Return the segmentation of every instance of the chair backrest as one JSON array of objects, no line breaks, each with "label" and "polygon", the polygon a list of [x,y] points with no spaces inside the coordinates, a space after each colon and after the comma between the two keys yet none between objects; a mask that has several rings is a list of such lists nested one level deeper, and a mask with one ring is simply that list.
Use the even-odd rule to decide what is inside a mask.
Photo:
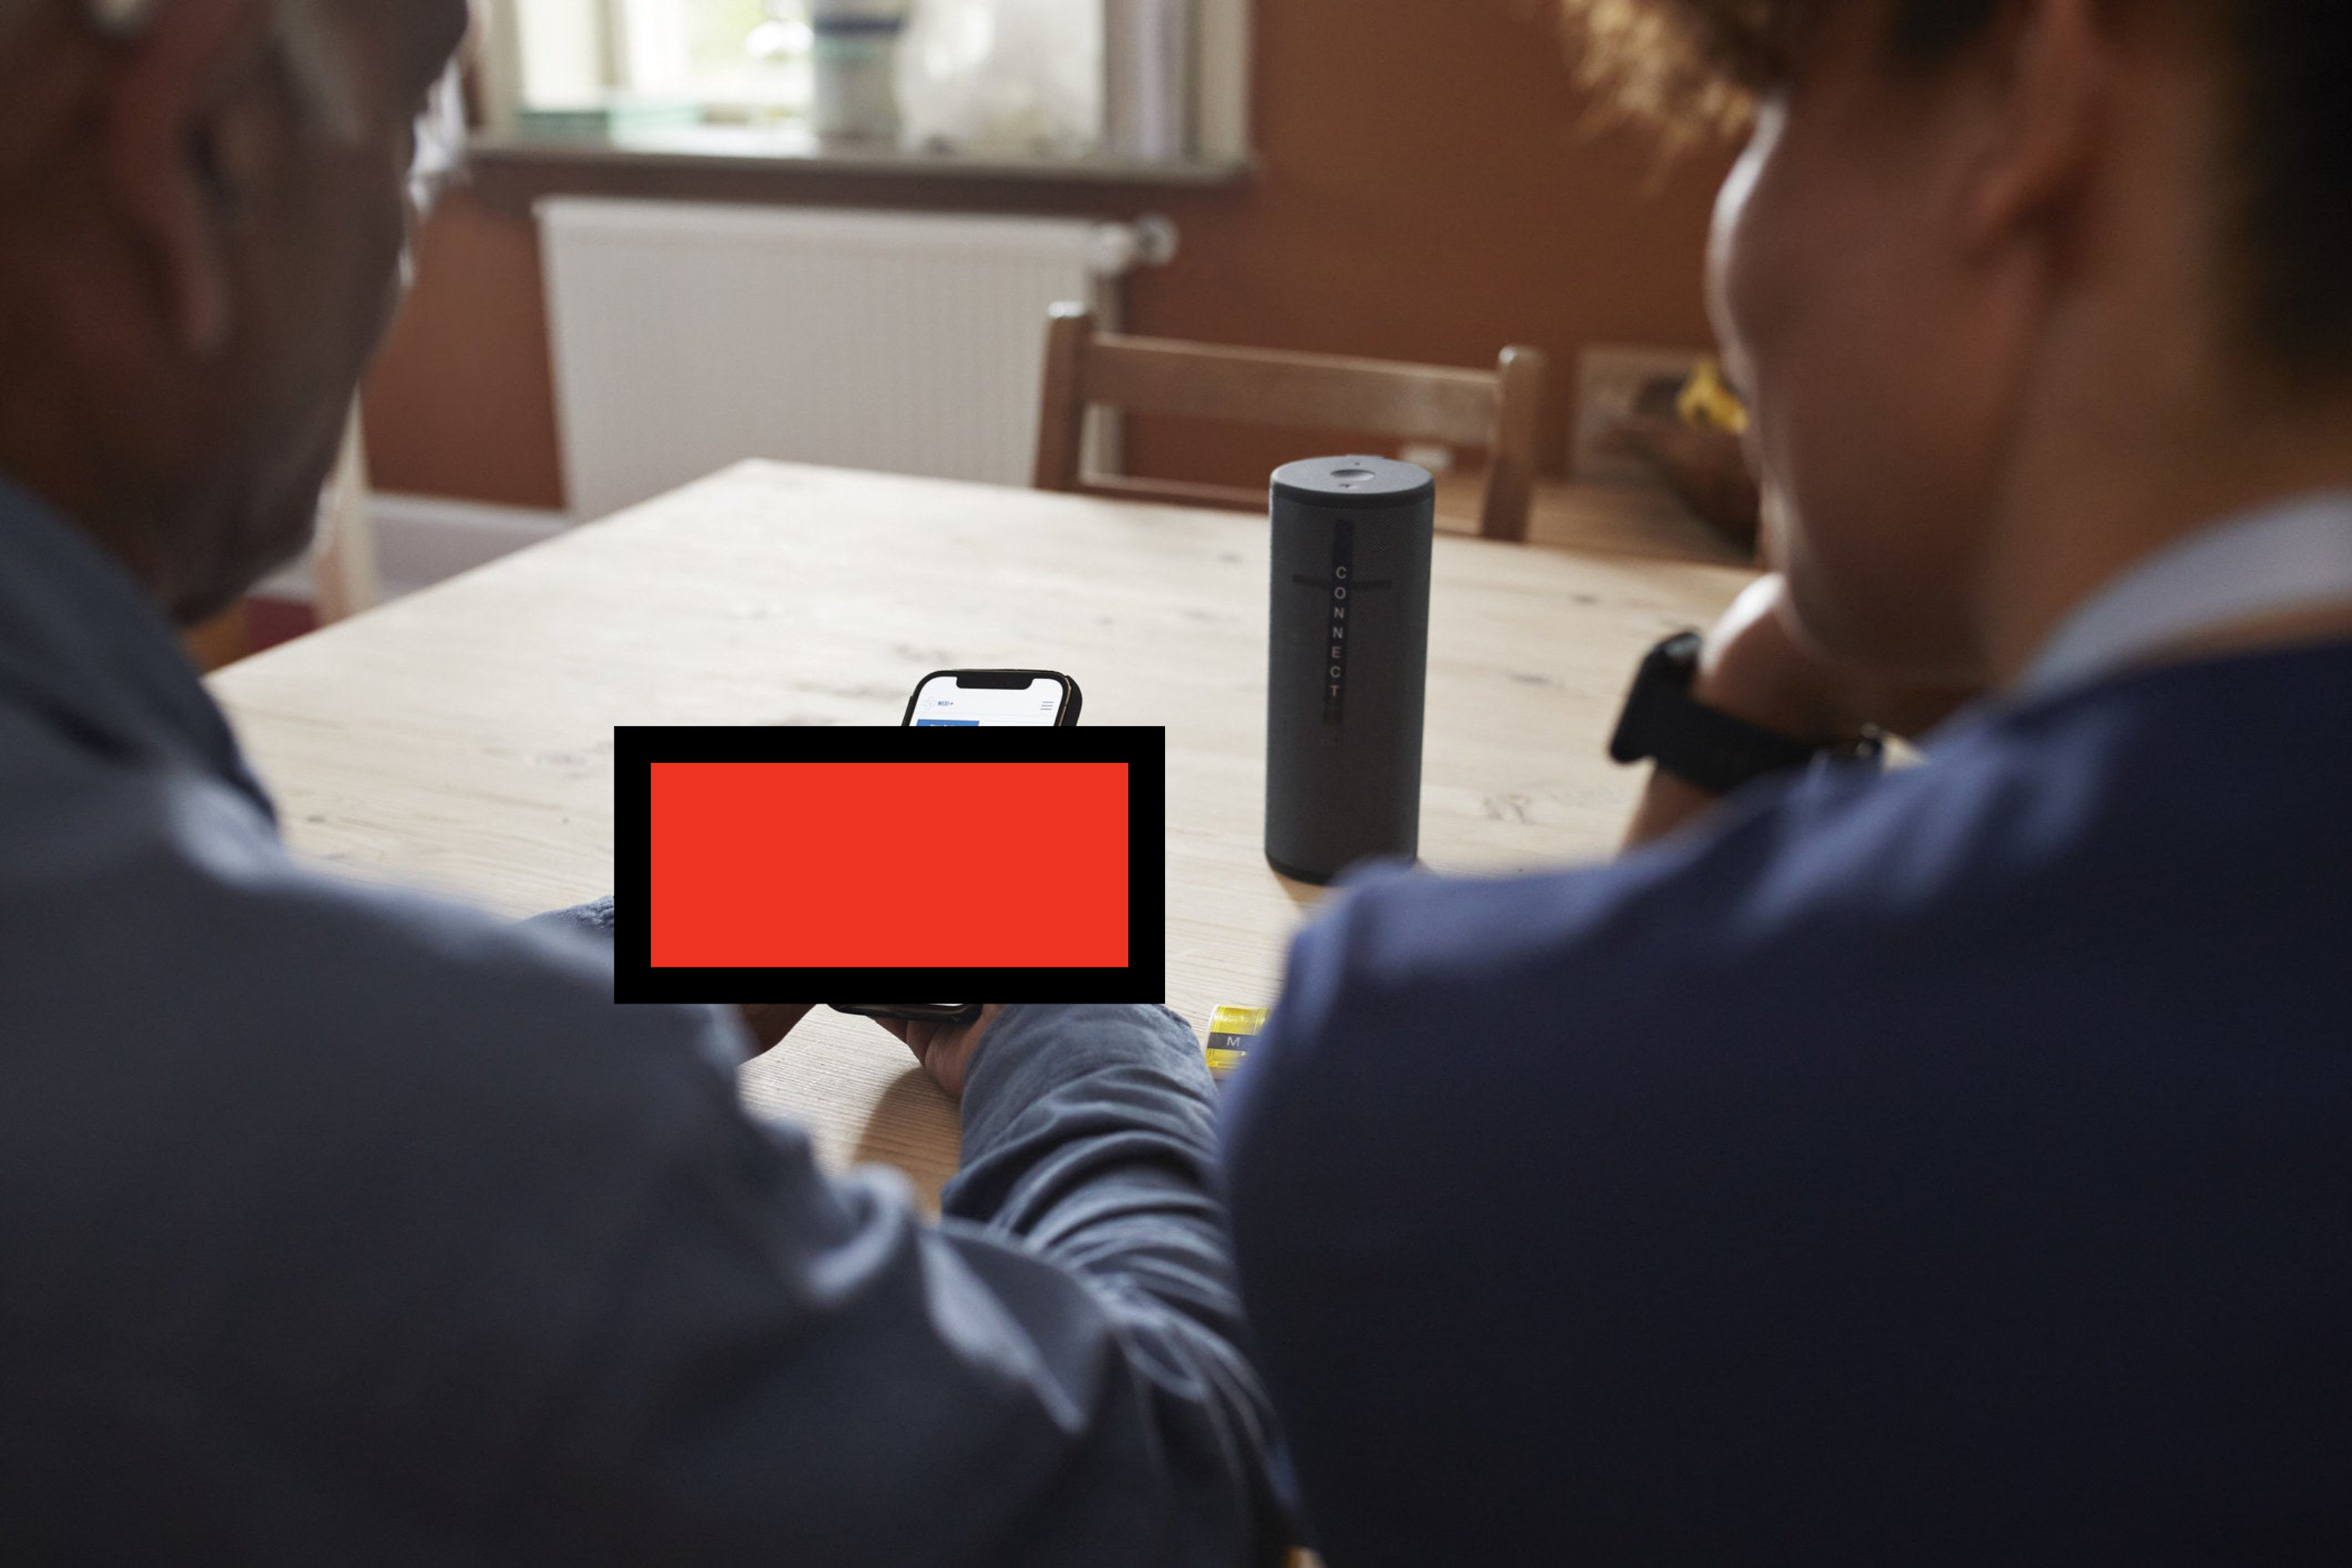
[{"label": "chair backrest", "polygon": [[359,405],[355,400],[348,418],[337,464],[321,497],[317,542],[312,561],[315,612],[321,626],[374,606],[379,596],[374,538],[368,509],[370,487]]},{"label": "chair backrest", "polygon": [[1234,348],[1100,332],[1085,307],[1063,303],[1051,310],[1034,484],[1038,489],[1263,511],[1267,502],[1264,490],[1083,473],[1080,455],[1086,409],[1092,405],[1125,412],[1340,430],[1485,449],[1489,463],[1479,531],[1487,538],[1525,539],[1535,477],[1538,424],[1548,363],[1541,351],[1523,346],[1506,347],[1494,372],[1339,356]]}]

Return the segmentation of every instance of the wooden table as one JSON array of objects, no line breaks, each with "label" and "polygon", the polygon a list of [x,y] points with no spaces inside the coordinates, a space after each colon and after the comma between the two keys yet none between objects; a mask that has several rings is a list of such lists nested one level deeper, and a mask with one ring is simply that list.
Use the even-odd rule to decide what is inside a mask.
[{"label": "wooden table", "polygon": [[[1532,498],[1527,542],[1586,553],[1620,554],[1736,566],[1747,566],[1752,554],[1705,522],[1662,484],[1606,485],[1554,479],[1538,479]],[[1438,527],[1448,531],[1475,534],[1478,530],[1485,476],[1474,471],[1444,474],[1437,480]]]},{"label": "wooden table", "polygon": [[[1084,685],[1087,723],[1164,725],[1168,733],[1168,1001],[1202,1026],[1213,1005],[1272,1002],[1286,937],[1318,891],[1276,876],[1260,855],[1267,567],[1264,521],[1244,516],[772,463],[751,463],[222,670],[211,681],[277,798],[296,851],[355,874],[431,885],[516,915],[580,901],[611,886],[611,728],[617,724],[896,724],[916,678],[937,668],[1013,665],[1066,669]],[[1641,650],[1672,629],[1710,620],[1747,579],[1738,569],[1440,537],[1434,557],[1423,826],[1423,858],[1441,870],[1504,870],[1604,856],[1615,843],[1639,782],[1602,756],[1604,736]],[[827,1161],[879,1160],[900,1166],[933,1195],[957,1157],[954,1112],[897,1043],[868,1023],[821,1011],[743,1073],[748,1100],[809,1123]],[[823,897],[823,889],[778,889],[778,897]]]}]

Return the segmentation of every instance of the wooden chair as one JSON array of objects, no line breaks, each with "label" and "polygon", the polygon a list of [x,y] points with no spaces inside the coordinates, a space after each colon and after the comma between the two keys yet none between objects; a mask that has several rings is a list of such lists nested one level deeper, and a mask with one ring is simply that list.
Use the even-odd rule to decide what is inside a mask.
[{"label": "wooden chair", "polygon": [[1506,347],[1492,372],[1338,356],[1223,347],[1099,332],[1091,312],[1077,304],[1059,304],[1050,313],[1034,483],[1036,489],[1263,512],[1268,501],[1265,490],[1082,473],[1081,445],[1086,409],[1097,405],[1133,413],[1340,430],[1485,449],[1489,459],[1479,532],[1487,538],[1518,541],[1526,537],[1536,465],[1538,422],[1547,369],[1546,355],[1530,346]]},{"label": "wooden chair", "polygon": [[315,612],[320,626],[374,606],[379,596],[373,533],[368,512],[369,480],[359,405],[355,399],[347,421],[338,462],[321,498],[318,541],[312,558]]},{"label": "wooden chair", "polygon": [[[320,626],[373,606],[379,598],[373,536],[367,512],[368,479],[358,404],[355,400],[347,422],[337,464],[320,497],[317,539],[311,556],[314,617]],[[207,674],[254,652],[249,600],[240,599],[222,615],[185,634],[183,643],[192,661]]]},{"label": "wooden chair", "polygon": [[247,600],[240,599],[215,617],[184,633],[181,641],[191,662],[205,674],[247,656],[253,651]]}]

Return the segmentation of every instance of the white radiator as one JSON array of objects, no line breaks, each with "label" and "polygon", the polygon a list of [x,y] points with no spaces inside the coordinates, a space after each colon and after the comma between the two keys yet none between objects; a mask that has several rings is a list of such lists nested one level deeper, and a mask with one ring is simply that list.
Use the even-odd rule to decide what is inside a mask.
[{"label": "white radiator", "polygon": [[1150,228],[1065,220],[558,198],[539,205],[565,477],[572,516],[593,520],[748,457],[779,458],[910,474],[1021,484],[1030,477],[1048,307],[1062,299],[1089,301],[1108,325],[1116,321],[1115,278],[1167,237]]}]

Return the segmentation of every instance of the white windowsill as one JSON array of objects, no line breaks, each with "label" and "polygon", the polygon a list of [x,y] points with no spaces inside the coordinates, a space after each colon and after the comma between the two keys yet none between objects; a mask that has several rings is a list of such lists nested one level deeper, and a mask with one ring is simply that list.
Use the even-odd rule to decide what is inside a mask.
[{"label": "white windowsill", "polygon": [[823,142],[803,127],[762,128],[706,126],[620,131],[591,138],[481,133],[469,142],[468,158],[475,163],[604,162],[637,165],[691,164],[866,174],[1078,183],[1208,186],[1234,183],[1247,176],[1253,166],[1247,158],[1196,158],[1175,162],[910,152],[886,145]]}]

